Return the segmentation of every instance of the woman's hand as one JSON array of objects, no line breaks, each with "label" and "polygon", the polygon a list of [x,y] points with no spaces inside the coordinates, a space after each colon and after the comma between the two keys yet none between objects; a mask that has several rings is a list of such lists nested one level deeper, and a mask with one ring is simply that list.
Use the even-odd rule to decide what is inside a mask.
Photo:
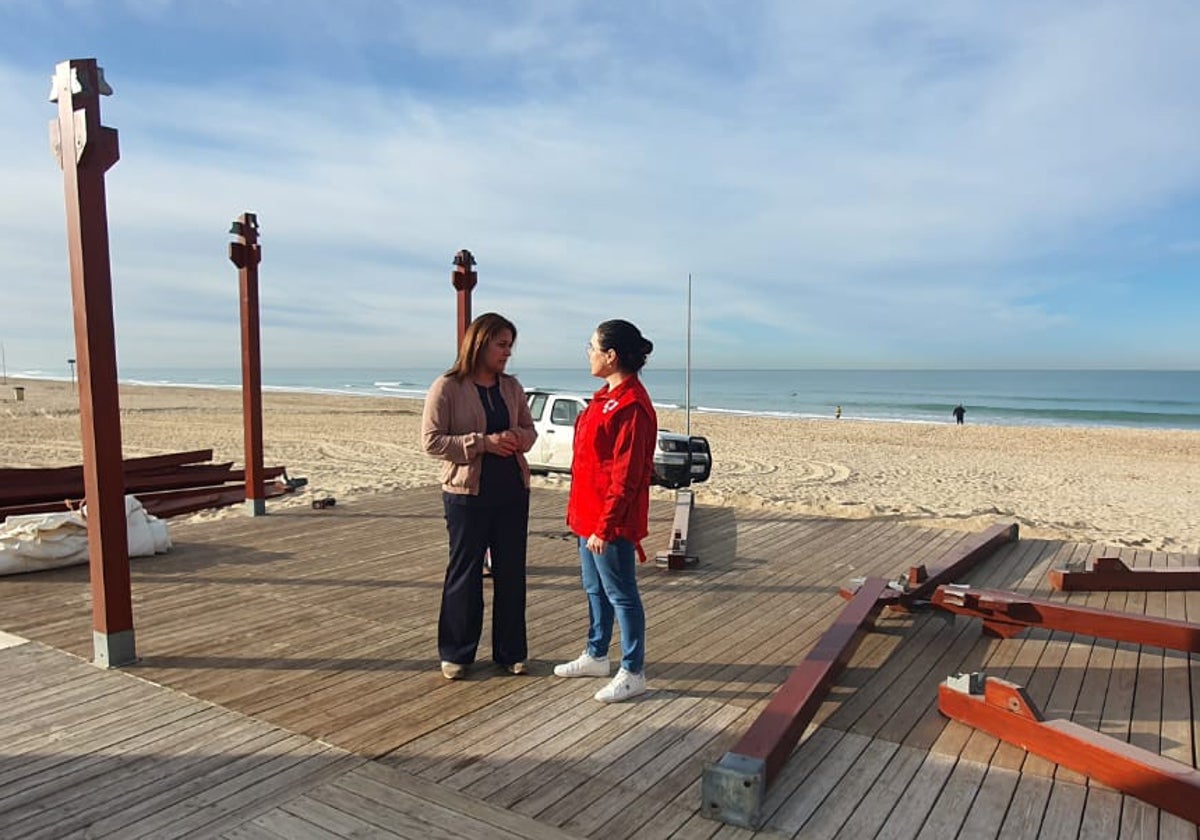
[{"label": "woman's hand", "polygon": [[484,437],[484,448],[487,453],[504,457],[511,456],[517,452],[519,444],[516,434],[510,430],[489,434]]},{"label": "woman's hand", "polygon": [[607,547],[607,542],[595,534],[591,534],[587,539],[586,546],[590,552],[596,555],[603,555]]}]

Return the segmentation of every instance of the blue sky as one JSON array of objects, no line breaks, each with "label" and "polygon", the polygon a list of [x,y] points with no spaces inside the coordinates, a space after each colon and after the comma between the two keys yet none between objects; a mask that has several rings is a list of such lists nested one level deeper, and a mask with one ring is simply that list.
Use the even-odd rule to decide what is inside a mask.
[{"label": "blue sky", "polygon": [[57,61],[95,56],[116,93],[102,101],[103,123],[119,130],[122,158],[106,178],[120,366],[238,366],[237,277],[227,257],[229,223],[242,211],[258,212],[262,227],[261,291],[264,365],[410,367],[447,365],[453,352],[452,256],[466,246],[480,261],[474,311],[498,310],[518,323],[520,366],[582,366],[581,348],[598,320],[628,317],[656,342],[656,365],[683,364],[687,276],[693,274],[693,364],[699,367],[1085,367],[1200,368],[1200,102],[1200,5],[1193,0],[1101,3],[1051,0],[997,4],[954,2],[491,2],[0,0],[0,329],[8,370],[60,370],[73,350],[61,176],[47,142],[49,80]]}]

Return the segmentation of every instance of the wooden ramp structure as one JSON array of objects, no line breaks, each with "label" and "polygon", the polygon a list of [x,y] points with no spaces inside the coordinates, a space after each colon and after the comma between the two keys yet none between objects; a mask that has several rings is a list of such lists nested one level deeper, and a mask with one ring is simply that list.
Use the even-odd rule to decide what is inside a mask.
[{"label": "wooden ramp structure", "polygon": [[[172,766],[173,751],[206,747],[127,699],[109,707],[83,687],[97,680],[128,682],[308,747],[320,756],[282,793],[250,789],[230,819],[174,828],[176,812],[143,807],[153,835],[239,838],[405,836],[405,825],[433,826],[422,814],[463,814],[460,830],[420,836],[662,838],[1156,837],[1197,839],[1197,827],[944,717],[937,710],[937,686],[950,673],[980,671],[1017,683],[1046,711],[1195,766],[1198,741],[1192,709],[1200,697],[1200,664],[1187,654],[1055,631],[1032,631],[1010,640],[985,637],[977,620],[922,613],[884,615],[858,648],[771,789],[758,833],[701,817],[700,774],[735,743],[844,605],[838,589],[853,577],[894,577],[970,536],[886,519],[850,521],[809,518],[768,509],[695,508],[691,543],[705,563],[685,573],[645,566],[639,569],[647,611],[649,695],[609,707],[591,701],[597,682],[553,678],[551,665],[578,655],[586,628],[586,603],[579,586],[576,550],[563,522],[564,493],[543,488],[533,492],[528,584],[531,675],[516,678],[490,665],[487,632],[469,679],[449,683],[438,674],[435,635],[446,539],[437,487],[371,496],[322,510],[290,508],[265,517],[172,524],[172,553],[133,561],[132,579],[141,662],[121,672],[102,672],[75,660],[76,679],[37,659],[90,654],[86,567],[0,579],[0,629],[36,642],[0,652],[0,691],[9,710],[34,706],[42,716],[10,716],[0,748],[0,837],[60,836],[93,824],[90,836],[138,836],[104,831],[139,773]],[[965,582],[1117,611],[1200,621],[1200,592],[1052,592],[1049,569],[1116,553],[1132,568],[1196,565],[1194,557],[1023,537],[970,573]],[[12,742],[41,759],[67,751],[73,761],[115,764],[106,747],[90,745],[86,733],[103,731],[106,715],[121,721],[135,738],[157,720],[174,746],[152,747],[115,779],[101,770],[32,792]],[[664,495],[652,504],[649,549],[668,543],[672,508]],[[52,807],[80,797],[90,811],[53,833]],[[239,755],[236,738],[214,731],[210,758]],[[184,788],[201,797],[206,778],[195,774]]]}]

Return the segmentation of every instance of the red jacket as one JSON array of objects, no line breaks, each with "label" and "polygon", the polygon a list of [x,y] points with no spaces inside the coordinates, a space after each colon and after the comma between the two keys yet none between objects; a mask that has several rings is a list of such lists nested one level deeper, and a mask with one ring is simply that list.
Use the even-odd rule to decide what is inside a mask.
[{"label": "red jacket", "polygon": [[657,439],[657,417],[647,392],[637,376],[630,376],[615,388],[604,387],[597,391],[576,422],[573,447],[572,478],[567,508],[567,524],[575,534],[584,537],[594,534],[608,542],[622,537],[638,544],[648,533],[649,490],[653,469],[653,457]]}]

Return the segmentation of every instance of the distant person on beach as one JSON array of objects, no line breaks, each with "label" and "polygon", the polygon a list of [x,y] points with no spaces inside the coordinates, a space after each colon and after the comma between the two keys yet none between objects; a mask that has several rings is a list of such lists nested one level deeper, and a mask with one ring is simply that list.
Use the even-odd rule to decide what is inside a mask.
[{"label": "distant person on beach", "polygon": [[956,420],[956,424],[961,425],[964,423],[965,408],[960,403],[951,411]]},{"label": "distant person on beach", "polygon": [[645,615],[636,580],[637,562],[646,560],[640,542],[648,533],[649,492],[657,434],[657,414],[638,375],[654,346],[631,322],[611,319],[598,325],[587,346],[590,374],[606,381],[577,418],[573,446],[572,477],[567,507],[567,524],[578,539],[582,584],[588,600],[589,626],[585,650],[576,660],[554,667],[559,677],[606,677],[610,675],[609,651],[615,618],[621,628],[621,662],[616,676],[593,696],[604,703],[620,702],[644,693]]},{"label": "distant person on beach", "polygon": [[835,411],[835,419],[840,419],[842,415],[842,407],[839,405],[837,405]]},{"label": "distant person on beach", "polygon": [[443,586],[438,627],[438,645],[443,677],[460,680],[476,656],[483,625],[483,569],[486,555],[490,556],[493,585],[492,658],[513,675],[527,673],[526,596],[526,560],[530,475],[525,456],[537,437],[520,381],[504,372],[518,333],[514,324],[499,314],[486,313],[473,320],[466,330],[454,366],[432,383],[424,404],[421,428],[424,451],[443,460],[441,473],[443,506],[449,538],[449,560]]}]

